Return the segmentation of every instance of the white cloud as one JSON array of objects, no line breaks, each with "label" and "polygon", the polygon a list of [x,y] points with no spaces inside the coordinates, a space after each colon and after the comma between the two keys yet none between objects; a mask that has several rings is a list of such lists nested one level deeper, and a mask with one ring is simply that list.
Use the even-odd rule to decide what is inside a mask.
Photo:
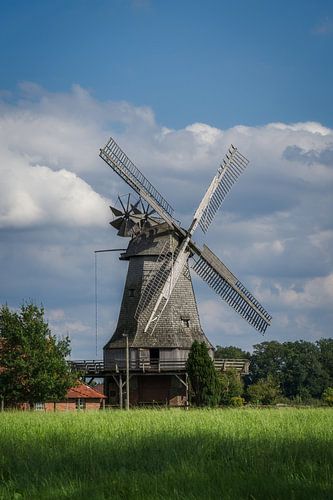
[{"label": "white cloud", "polygon": [[306,308],[316,308],[320,309],[332,306],[333,300],[333,273],[323,277],[317,277],[313,279],[307,280],[301,290],[296,289],[294,285],[284,289],[280,284],[275,284],[279,294],[279,299],[284,303],[299,309]]},{"label": "white cloud", "polygon": [[65,313],[63,309],[50,309],[47,314],[49,322],[50,321],[58,321],[64,319],[65,315]]},{"label": "white cloud", "polygon": [[0,227],[24,227],[50,223],[50,224],[87,226],[92,225],[101,225],[106,218],[106,201],[99,195],[84,181],[78,177],[74,173],[64,169],[53,171],[47,167],[36,165],[32,166],[24,165],[24,161],[12,158],[1,171],[2,179],[0,190],[1,201],[0,216]]},{"label": "white cloud", "polygon": [[328,128],[324,126],[317,122],[303,122],[291,124],[288,124],[276,122],[277,123],[272,123],[267,126],[271,129],[298,132],[307,132],[311,134],[318,134],[324,136],[328,136],[332,134],[332,131]]}]

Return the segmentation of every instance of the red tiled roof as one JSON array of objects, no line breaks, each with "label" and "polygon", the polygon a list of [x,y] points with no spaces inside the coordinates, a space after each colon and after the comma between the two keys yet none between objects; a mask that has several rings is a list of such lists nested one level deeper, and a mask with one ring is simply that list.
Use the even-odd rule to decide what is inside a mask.
[{"label": "red tiled roof", "polygon": [[73,387],[69,389],[67,393],[66,398],[71,399],[101,399],[106,398],[106,396],[95,390],[91,387],[87,385],[83,384],[79,384],[78,386]]}]

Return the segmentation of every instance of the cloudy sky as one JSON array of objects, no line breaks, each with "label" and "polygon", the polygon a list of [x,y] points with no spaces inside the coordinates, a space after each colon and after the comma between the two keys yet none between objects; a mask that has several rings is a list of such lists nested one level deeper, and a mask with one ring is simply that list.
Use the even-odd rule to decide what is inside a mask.
[{"label": "cloudy sky", "polygon": [[[0,302],[15,308],[29,298],[44,305],[53,332],[72,337],[72,358],[96,358],[95,319],[94,250],[126,247],[128,240],[118,237],[109,225],[110,215],[109,204],[130,190],[97,155],[111,134],[175,209],[177,218],[186,227],[230,143],[235,144],[251,163],[229,195],[205,237],[197,230],[195,240],[207,244],[257,297],[274,317],[265,340],[317,339],[332,336],[333,268],[333,196],[333,7],[331,1],[240,1],[228,2],[121,0],[23,1],[14,0],[3,5],[0,23],[0,272]],[[203,329],[214,344],[235,345],[248,349],[264,339],[195,277],[194,282]],[[102,347],[115,328],[127,264],[118,261],[118,253],[104,253],[97,257],[98,325],[98,358]]]}]

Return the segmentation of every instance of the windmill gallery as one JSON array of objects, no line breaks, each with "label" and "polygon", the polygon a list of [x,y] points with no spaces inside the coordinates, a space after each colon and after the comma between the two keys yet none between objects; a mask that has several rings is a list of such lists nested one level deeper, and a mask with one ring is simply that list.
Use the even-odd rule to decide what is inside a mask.
[{"label": "windmill gallery", "polygon": [[[173,216],[173,209],[120,148],[111,137],[105,147],[100,150],[100,156],[133,190],[140,197],[132,203],[130,195],[119,198],[119,208],[110,207],[115,217],[111,224],[119,236],[130,239],[126,251],[120,255],[120,261],[128,261],[128,270],[116,329],[111,338],[104,347],[104,361],[95,363],[77,362],[76,367],[84,370],[87,376],[104,378],[104,390],[110,405],[122,405],[125,393],[127,406],[132,405],[157,403],[171,405],[188,404],[188,382],[185,364],[193,341],[205,342],[213,358],[213,348],[201,328],[190,272],[190,267],[230,306],[244,319],[262,334],[271,323],[271,317],[258,301],[205,244],[201,250],[191,238],[199,225],[205,234],[228,192],[248,164],[248,160],[233,146],[229,148],[194,215],[193,220],[188,230],[183,229]],[[248,368],[248,362],[241,360],[215,360],[216,368],[222,370],[231,366],[244,373]]]}]

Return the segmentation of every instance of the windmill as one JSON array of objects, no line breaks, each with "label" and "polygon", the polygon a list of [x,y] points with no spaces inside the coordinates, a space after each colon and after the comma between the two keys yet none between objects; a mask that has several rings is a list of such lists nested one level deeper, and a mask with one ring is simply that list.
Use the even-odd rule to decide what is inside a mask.
[{"label": "windmill", "polygon": [[129,194],[125,204],[120,199],[122,210],[110,207],[116,219],[110,224],[117,229],[120,236],[131,237],[126,253],[121,255],[121,259],[130,261],[117,328],[109,343],[104,347],[104,358],[106,363],[119,362],[124,358],[124,334],[129,338],[131,349],[131,363],[140,363],[145,358],[158,360],[158,367],[163,359],[171,363],[178,359],[184,361],[194,340],[205,341],[210,348],[212,347],[202,331],[198,315],[188,263],[192,261],[192,269],[231,307],[244,319],[258,331],[264,333],[271,322],[271,317],[265,309],[240,281],[205,244],[202,249],[191,239],[198,226],[206,233],[227,194],[247,166],[248,160],[231,144],[194,215],[191,225],[187,230],[181,227],[173,216],[174,210],[169,204],[120,148],[112,137],[104,148],[100,149],[100,156],[135,192],[139,197],[138,201],[131,203]]}]

